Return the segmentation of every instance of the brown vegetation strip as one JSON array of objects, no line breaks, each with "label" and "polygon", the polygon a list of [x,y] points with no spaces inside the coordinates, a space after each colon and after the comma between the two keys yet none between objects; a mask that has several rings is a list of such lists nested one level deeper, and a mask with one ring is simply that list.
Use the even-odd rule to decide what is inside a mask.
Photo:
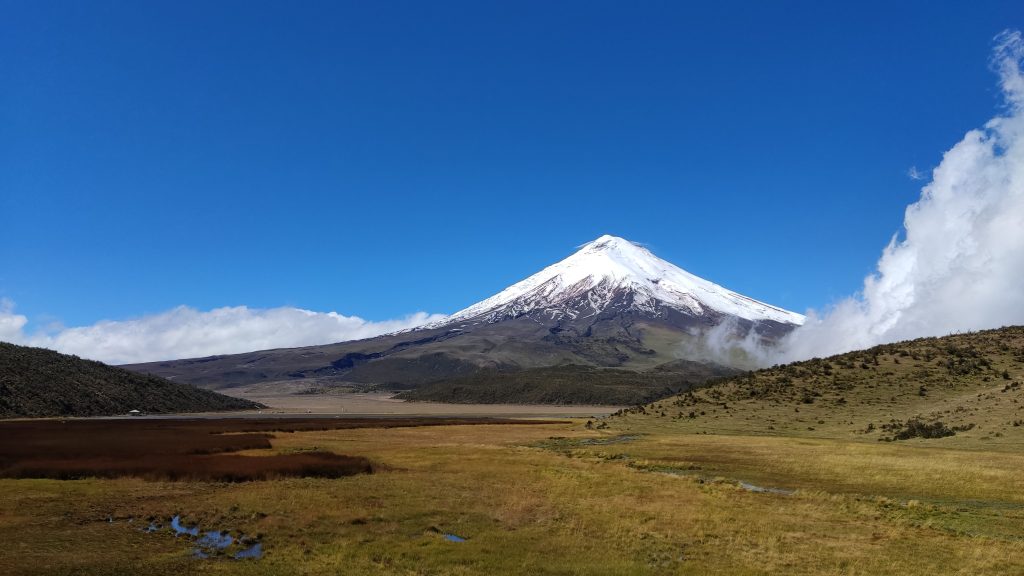
[{"label": "brown vegetation strip", "polygon": [[43,459],[18,462],[4,469],[0,475],[10,478],[48,478],[65,480],[92,477],[100,478],[135,477],[151,480],[237,482],[292,477],[313,477],[336,478],[373,471],[371,464],[366,458],[340,455],[327,452],[310,452],[304,453],[266,456],[216,455],[190,455],[143,457],[127,459],[105,458],[77,459]]},{"label": "brown vegetation strip", "polygon": [[269,479],[288,476],[334,478],[373,471],[371,463],[364,458],[321,452],[263,456],[245,456],[227,453],[243,450],[271,448],[272,432],[281,432],[365,428],[381,428],[462,424],[533,423],[540,421],[432,418],[354,419],[280,419],[44,420],[0,422],[0,477],[69,479],[88,477],[117,477],[130,476],[156,480],[244,481]]}]

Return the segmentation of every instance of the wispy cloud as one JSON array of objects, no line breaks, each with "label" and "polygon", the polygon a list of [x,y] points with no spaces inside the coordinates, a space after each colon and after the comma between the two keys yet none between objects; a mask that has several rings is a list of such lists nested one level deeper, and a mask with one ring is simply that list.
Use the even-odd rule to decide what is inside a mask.
[{"label": "wispy cloud", "polygon": [[979,129],[973,130],[945,154],[917,202],[906,208],[904,241],[893,239],[883,252],[875,272],[865,279],[862,291],[823,312],[811,312],[806,324],[784,342],[785,360],[827,355],[897,340],[1024,323],[1024,97],[1024,41],[1019,31],[1007,31],[996,37],[992,68],[998,73],[1006,109]]},{"label": "wispy cloud", "polygon": [[402,318],[375,322],[331,312],[323,313],[288,307],[256,309],[243,306],[218,308],[205,312],[183,305],[165,312],[132,319],[115,321],[105,320],[89,326],[67,328],[31,334],[25,332],[28,317],[15,313],[13,301],[0,299],[0,341],[44,347],[92,359],[118,364],[235,353],[274,348],[314,345],[365,338],[414,327],[443,318],[443,315],[418,312]]}]

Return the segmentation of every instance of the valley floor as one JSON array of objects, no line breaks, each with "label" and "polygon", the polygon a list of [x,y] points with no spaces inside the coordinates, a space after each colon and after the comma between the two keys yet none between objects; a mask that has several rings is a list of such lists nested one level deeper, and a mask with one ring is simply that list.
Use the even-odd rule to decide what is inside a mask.
[{"label": "valley floor", "polygon": [[529,404],[462,404],[435,402],[406,401],[395,398],[395,393],[380,392],[303,393],[281,384],[273,386],[256,386],[232,388],[220,391],[225,394],[258,402],[270,407],[264,413],[307,414],[434,416],[469,417],[566,417],[564,418],[603,416],[618,410],[620,406]]},{"label": "valley floor", "polygon": [[[336,479],[297,478],[237,483],[147,481],[134,479],[0,480],[0,574],[692,574],[923,574],[1020,574],[1024,569],[1024,456],[1011,446],[955,446],[941,443],[884,443],[835,438],[699,434],[644,427],[629,418],[611,420],[611,428],[590,430],[584,420],[530,425],[462,425],[275,433],[270,450],[249,450],[250,455],[318,450],[369,458],[377,472]],[[193,541],[166,528],[168,520],[179,513],[184,524],[241,531],[258,537],[265,553],[261,559],[196,558]],[[165,527],[152,533],[143,530],[153,518]]]}]

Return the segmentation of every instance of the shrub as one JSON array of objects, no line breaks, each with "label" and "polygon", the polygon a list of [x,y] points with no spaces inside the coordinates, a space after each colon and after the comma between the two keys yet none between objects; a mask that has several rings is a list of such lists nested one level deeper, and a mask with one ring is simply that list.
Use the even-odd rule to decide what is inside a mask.
[{"label": "shrub", "polygon": [[885,437],[881,439],[886,441],[895,440],[905,440],[913,438],[919,438],[932,439],[953,436],[956,432],[969,430],[974,428],[974,423],[961,426],[949,427],[940,421],[926,422],[918,418],[913,418],[904,423],[898,420],[894,420],[887,424],[882,424],[882,429],[893,433],[893,437]]}]

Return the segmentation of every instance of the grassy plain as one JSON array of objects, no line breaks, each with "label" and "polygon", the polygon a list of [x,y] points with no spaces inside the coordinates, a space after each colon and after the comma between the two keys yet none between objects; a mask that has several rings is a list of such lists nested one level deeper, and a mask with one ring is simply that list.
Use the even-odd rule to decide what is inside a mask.
[{"label": "grassy plain", "polygon": [[[886,443],[858,438],[805,438],[660,430],[665,418],[613,418],[605,430],[587,430],[584,420],[526,426],[493,425],[303,431],[273,434],[272,448],[240,452],[251,456],[316,450],[369,458],[376,472],[337,479],[293,478],[237,483],[143,481],[138,479],[0,480],[0,573],[9,574],[695,574],[1014,574],[1024,572],[1024,456],[1005,443],[958,446],[938,442]],[[140,529],[151,517],[165,520],[175,514],[206,529],[225,528],[260,537],[266,553],[262,560],[194,559],[190,542],[165,530],[147,534]],[[797,491],[791,495],[744,490],[739,483]],[[443,534],[461,535],[466,542],[449,542]]]},{"label": "grassy plain", "polygon": [[[520,425],[502,424],[280,430],[280,422],[269,423],[252,447],[237,446],[231,457],[330,453],[367,459],[373,471],[337,479],[295,477],[236,483],[87,478],[78,480],[0,479],[0,574],[392,574],[415,575],[531,574],[672,574],[985,575],[1024,574],[1024,328],[1009,328],[937,339],[924,339],[753,372],[606,418]],[[235,560],[225,553],[204,560],[193,555],[194,542],[165,528],[148,534],[140,528],[178,514],[191,526],[244,533],[262,543],[266,554],[259,560]]]}]

